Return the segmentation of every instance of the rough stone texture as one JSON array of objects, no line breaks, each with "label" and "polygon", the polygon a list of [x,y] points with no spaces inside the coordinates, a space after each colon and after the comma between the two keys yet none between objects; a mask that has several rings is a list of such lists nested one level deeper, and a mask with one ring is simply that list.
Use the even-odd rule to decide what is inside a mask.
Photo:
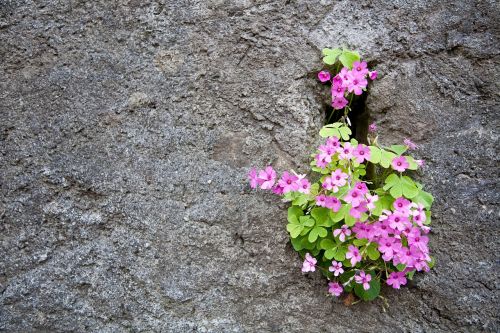
[{"label": "rough stone texture", "polygon": [[[203,0],[113,1],[5,1],[0,2],[1,219],[0,230],[0,330],[11,332],[31,331],[116,332],[398,332],[499,331],[498,236],[498,177],[499,5],[493,1],[244,1]],[[400,291],[383,290],[391,306],[384,313],[381,300],[348,308],[339,301],[325,296],[326,282],[318,275],[302,276],[299,259],[287,242],[284,204],[270,194],[251,192],[244,178],[249,167],[271,162],[281,170],[292,167],[303,170],[324,118],[325,96],[313,76],[320,67],[319,49],[342,44],[356,48],[382,73],[370,88],[367,105],[373,119],[379,121],[384,143],[394,143],[411,136],[421,147],[417,154],[428,162],[421,179],[436,196],[431,247],[438,261],[432,273],[417,276],[413,285]]]}]

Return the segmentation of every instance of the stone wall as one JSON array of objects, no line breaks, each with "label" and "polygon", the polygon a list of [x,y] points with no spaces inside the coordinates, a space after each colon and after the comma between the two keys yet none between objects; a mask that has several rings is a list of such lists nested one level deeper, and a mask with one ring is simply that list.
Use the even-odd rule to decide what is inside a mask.
[{"label": "stone wall", "polygon": [[[0,185],[0,332],[94,332],[398,332],[499,331],[499,318],[498,129],[499,93],[499,7],[495,1],[402,1],[251,1],[197,0],[37,1],[5,0],[0,2]],[[381,74],[369,89],[366,109],[380,126],[384,143],[397,143],[409,136],[421,147],[416,154],[428,163],[420,179],[436,197],[430,248],[438,260],[434,271],[418,275],[410,286],[398,291],[383,289],[390,306],[384,313],[382,300],[346,308],[339,300],[326,296],[326,281],[318,275],[301,275],[300,260],[287,241],[285,206],[275,195],[251,192],[245,178],[249,166],[271,163],[281,170],[293,168],[304,172],[311,149],[317,144],[328,94],[313,77],[321,67],[320,49],[342,45],[358,49]]]}]

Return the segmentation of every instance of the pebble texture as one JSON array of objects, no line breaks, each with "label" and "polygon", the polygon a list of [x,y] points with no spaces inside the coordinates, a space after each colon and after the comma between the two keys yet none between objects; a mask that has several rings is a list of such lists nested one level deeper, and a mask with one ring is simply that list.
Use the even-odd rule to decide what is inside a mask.
[{"label": "pebble texture", "polygon": [[[498,140],[499,82],[499,7],[495,0],[432,1],[251,1],[197,0],[39,1],[5,0],[0,2],[0,185],[0,332],[331,332],[496,332],[500,329],[499,308]],[[326,281],[317,274],[302,275],[300,260],[287,241],[285,204],[271,194],[251,192],[244,178],[249,167],[273,163],[280,171],[289,168],[304,172],[311,149],[317,144],[328,92],[313,78],[321,67],[320,54],[322,47],[344,45],[358,49],[381,74],[370,87],[366,109],[379,124],[383,143],[392,144],[410,136],[421,147],[416,154],[428,162],[420,179],[436,197],[431,247],[438,264],[431,273],[418,275],[411,285],[399,291],[383,289],[390,307],[384,310],[382,300],[345,308],[341,301],[326,296]]]}]

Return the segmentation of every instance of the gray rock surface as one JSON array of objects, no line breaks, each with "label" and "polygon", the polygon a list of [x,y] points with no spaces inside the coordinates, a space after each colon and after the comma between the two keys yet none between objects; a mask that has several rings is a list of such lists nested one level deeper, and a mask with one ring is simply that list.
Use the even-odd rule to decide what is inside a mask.
[{"label": "gray rock surface", "polygon": [[[498,125],[499,97],[499,5],[494,1],[401,1],[234,1],[212,0],[27,1],[0,0],[0,185],[0,332],[100,332],[398,332],[499,331]],[[326,295],[326,281],[318,275],[302,276],[299,259],[287,241],[285,205],[271,194],[250,192],[245,177],[249,166],[273,163],[280,171],[290,167],[303,171],[322,124],[327,94],[313,78],[320,65],[320,50],[325,46],[345,45],[358,49],[381,74],[368,91],[367,110],[378,123],[385,143],[396,143],[409,136],[421,147],[416,154],[428,162],[421,179],[436,196],[431,250],[438,260],[432,273],[418,275],[412,285],[399,291],[384,289],[390,307],[384,312],[382,300],[350,307]]]}]

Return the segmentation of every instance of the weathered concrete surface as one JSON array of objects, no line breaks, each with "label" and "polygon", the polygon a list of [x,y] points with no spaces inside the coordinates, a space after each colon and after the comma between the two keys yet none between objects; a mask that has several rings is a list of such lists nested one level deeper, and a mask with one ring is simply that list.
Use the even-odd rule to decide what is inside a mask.
[{"label": "weathered concrete surface", "polygon": [[[146,331],[179,332],[394,332],[499,331],[498,255],[498,156],[499,8],[495,1],[264,1],[55,1],[5,1],[0,2],[1,219],[0,230],[0,329],[9,332],[41,331],[108,332]],[[326,281],[316,275],[305,277],[299,271],[300,261],[287,242],[284,205],[273,195],[250,192],[244,179],[248,167],[272,162],[279,168],[303,168],[321,126],[324,97],[312,74],[320,68],[319,49],[344,44],[359,49],[379,70],[381,78],[372,85],[366,108],[379,123],[386,143],[394,143],[408,136],[422,146],[417,154],[428,162],[421,179],[437,197],[431,247],[438,265],[431,273],[418,276],[412,286],[399,291],[383,290],[391,306],[383,313],[382,301],[345,308],[340,301],[325,296]]]}]

